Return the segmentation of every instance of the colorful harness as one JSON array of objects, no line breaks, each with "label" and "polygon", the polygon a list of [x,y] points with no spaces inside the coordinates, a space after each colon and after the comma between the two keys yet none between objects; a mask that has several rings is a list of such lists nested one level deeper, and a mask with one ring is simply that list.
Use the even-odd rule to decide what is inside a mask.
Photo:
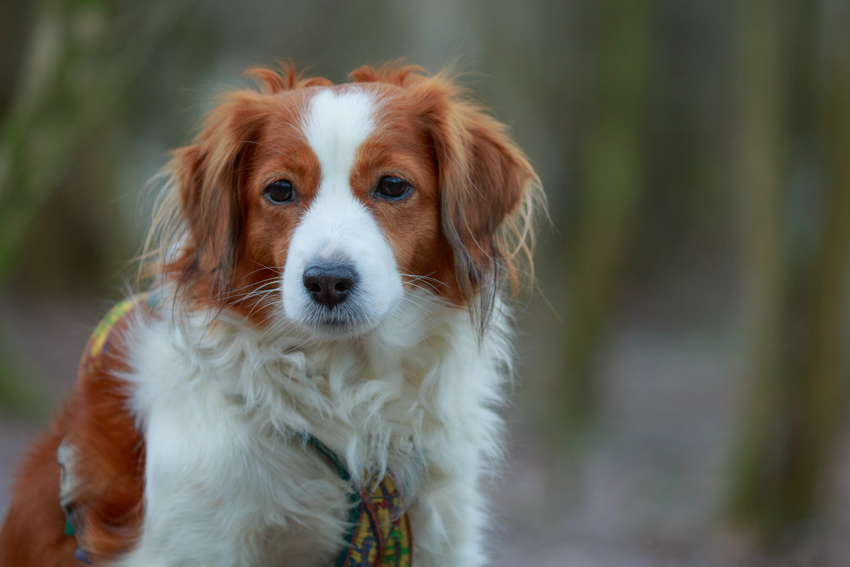
[{"label": "colorful harness", "polygon": [[[405,510],[403,497],[388,473],[381,478],[374,477],[366,489],[352,490],[350,496],[353,506],[350,521],[352,525],[346,536],[347,547],[343,549],[335,563],[335,567],[412,567],[412,537],[408,515]],[[303,436],[305,442],[319,453],[343,480],[351,484],[351,476],[336,454],[310,434]]]},{"label": "colorful harness", "polygon": [[[299,435],[306,445],[316,451],[336,474],[349,484],[352,507],[350,521],[351,527],[345,535],[346,544],[333,567],[412,567],[412,533],[404,499],[390,474],[374,476],[368,484],[361,488],[357,488],[349,472],[335,453],[308,432]],[[156,304],[155,298],[145,293],[123,301],[112,308],[96,328],[87,345],[80,367],[87,373],[96,372],[108,354],[115,324],[142,303],[146,302],[153,308]],[[66,534],[77,537],[78,548],[75,556],[79,562],[90,563],[89,558],[85,551],[82,524],[73,502],[73,448],[63,441],[58,455],[62,476],[60,487],[60,500],[66,515]]]}]

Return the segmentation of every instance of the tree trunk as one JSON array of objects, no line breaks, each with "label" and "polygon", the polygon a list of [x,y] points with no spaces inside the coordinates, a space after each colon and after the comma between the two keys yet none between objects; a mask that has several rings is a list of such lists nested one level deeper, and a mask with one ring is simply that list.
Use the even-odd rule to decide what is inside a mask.
[{"label": "tree trunk", "polygon": [[580,433],[592,423],[597,404],[595,361],[618,289],[617,281],[639,198],[643,171],[641,147],[642,120],[646,113],[647,90],[653,57],[655,2],[651,0],[612,0],[599,5],[598,73],[586,148],[583,156],[575,251],[575,287],[568,324],[571,330],[565,346],[563,362],[564,374],[560,387],[562,433],[569,439]]},{"label": "tree trunk", "polygon": [[[121,18],[125,25],[119,25],[109,10],[109,3],[77,0],[45,0],[38,8],[24,61],[9,110],[0,124],[0,286],[6,283],[24,243],[26,234],[47,200],[62,184],[91,139],[113,115],[126,89],[145,69],[144,63],[185,8],[187,1],[150,3],[132,18]],[[43,407],[38,391],[13,358],[13,350],[0,335],[0,403],[19,411],[32,414],[34,408]]]},{"label": "tree trunk", "polygon": [[129,86],[145,70],[145,63],[168,31],[172,29],[188,1],[149,3],[132,17],[124,17],[121,26],[109,11],[109,3],[74,0],[46,0],[41,5],[35,19],[29,46],[10,109],[0,126],[0,285],[5,281],[21,248],[25,235],[44,203],[59,186],[87,143],[112,116]]},{"label": "tree trunk", "polygon": [[785,112],[783,71],[780,67],[783,11],[773,2],[752,1],[741,7],[739,54],[743,62],[743,115],[740,125],[741,184],[745,237],[748,247],[745,255],[747,314],[746,338],[750,341],[749,392],[735,450],[730,502],[732,521],[750,530],[763,544],[781,544],[816,512],[820,491],[846,408],[847,360],[844,351],[847,341],[848,274],[850,269],[850,140],[850,74],[847,67],[850,53],[844,53],[843,64],[827,74],[833,81],[824,91],[838,94],[825,123],[835,125],[832,137],[834,152],[826,166],[830,174],[830,183],[824,190],[824,212],[816,247],[795,258],[786,245],[785,233],[788,204],[784,171],[789,133]]}]

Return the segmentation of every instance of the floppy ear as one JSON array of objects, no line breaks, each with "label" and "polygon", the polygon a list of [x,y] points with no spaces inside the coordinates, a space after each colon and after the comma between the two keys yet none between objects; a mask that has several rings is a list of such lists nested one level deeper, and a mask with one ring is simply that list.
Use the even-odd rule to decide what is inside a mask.
[{"label": "floppy ear", "polygon": [[513,291],[517,291],[524,276],[532,277],[533,217],[535,205],[543,200],[539,178],[523,153],[508,135],[504,126],[462,95],[459,89],[442,76],[422,80],[410,87],[419,97],[424,110],[421,115],[429,131],[437,163],[442,204],[442,226],[444,235],[451,244],[458,284],[465,298],[472,307],[474,319],[481,334],[486,328],[502,283],[509,283]]},{"label": "floppy ear", "polygon": [[258,137],[264,122],[262,109],[256,93],[238,91],[228,95],[223,102],[208,115],[204,128],[196,137],[193,144],[176,150],[169,165],[179,204],[179,214],[184,225],[180,243],[172,242],[178,249],[165,271],[179,273],[179,285],[189,288],[199,281],[206,282],[211,299],[223,299],[231,287],[234,268],[240,253],[243,219],[240,203],[240,189],[244,184]]}]

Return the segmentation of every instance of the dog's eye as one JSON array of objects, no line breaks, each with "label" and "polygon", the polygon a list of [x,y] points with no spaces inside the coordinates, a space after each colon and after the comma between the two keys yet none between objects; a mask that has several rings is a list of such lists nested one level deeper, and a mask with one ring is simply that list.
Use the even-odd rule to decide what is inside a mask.
[{"label": "dog's eye", "polygon": [[265,187],[264,192],[265,197],[271,202],[275,204],[281,204],[293,200],[293,188],[290,182],[286,180],[277,180]]},{"label": "dog's eye", "polygon": [[382,197],[394,200],[405,198],[410,193],[412,189],[411,185],[402,179],[394,176],[383,176],[379,182],[375,192]]}]

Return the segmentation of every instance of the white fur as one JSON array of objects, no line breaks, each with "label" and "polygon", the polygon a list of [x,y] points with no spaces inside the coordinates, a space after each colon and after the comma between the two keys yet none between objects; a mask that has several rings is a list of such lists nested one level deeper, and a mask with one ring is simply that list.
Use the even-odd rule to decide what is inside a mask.
[{"label": "white fur", "polygon": [[[323,168],[318,196],[294,233],[281,285],[284,309],[264,332],[232,314],[192,313],[173,318],[171,291],[165,288],[159,316],[135,321],[130,335],[132,405],[146,440],[145,517],[140,545],[116,564],[121,567],[217,566],[240,567],[276,565],[330,567],[342,546],[349,506],[348,487],[311,447],[305,447],[298,433],[311,433],[337,453],[360,482],[372,472],[393,472],[409,504],[416,567],[475,567],[485,562],[481,539],[486,520],[480,485],[499,457],[502,424],[494,409],[501,403],[504,378],[510,367],[508,313],[498,303],[491,328],[481,345],[466,309],[449,306],[427,291],[403,286],[391,250],[375,221],[351,194],[348,178],[358,148],[374,129],[375,101],[355,89],[343,93],[322,91],[313,98],[304,122],[305,133]],[[308,298],[300,278],[307,263],[328,256],[343,256],[356,264],[364,285],[357,299],[370,320],[355,334],[330,339],[310,327],[302,311]]]},{"label": "white fur", "polygon": [[394,308],[402,295],[402,280],[398,272],[391,247],[371,214],[352,193],[349,180],[358,149],[374,130],[376,104],[372,96],[358,89],[353,88],[340,94],[327,89],[319,92],[310,102],[303,125],[304,135],[320,162],[321,178],[318,192],[292,237],[282,280],[284,309],[291,320],[317,334],[334,336],[333,331],[316,319],[318,308],[301,282],[306,266],[324,261],[349,263],[354,266],[359,280],[348,300],[336,310],[343,312],[343,321],[351,323],[344,330],[360,332],[373,328]]},{"label": "white fur", "polygon": [[498,312],[490,334],[481,348],[466,311],[430,303],[437,299],[417,291],[386,321],[364,337],[325,341],[294,332],[262,333],[243,322],[225,315],[209,330],[205,313],[188,317],[180,326],[167,318],[141,324],[134,331],[133,365],[134,407],[146,437],[146,513],[141,546],[117,565],[127,567],[187,565],[232,567],[283,564],[295,566],[328,566],[340,548],[347,510],[346,486],[312,449],[304,446],[294,431],[311,432],[339,454],[350,471],[389,470],[399,479],[409,500],[417,566],[477,566],[484,562],[480,539],[485,520],[479,481],[498,457],[501,423],[493,408],[501,402],[503,375],[509,364],[506,315]]}]

